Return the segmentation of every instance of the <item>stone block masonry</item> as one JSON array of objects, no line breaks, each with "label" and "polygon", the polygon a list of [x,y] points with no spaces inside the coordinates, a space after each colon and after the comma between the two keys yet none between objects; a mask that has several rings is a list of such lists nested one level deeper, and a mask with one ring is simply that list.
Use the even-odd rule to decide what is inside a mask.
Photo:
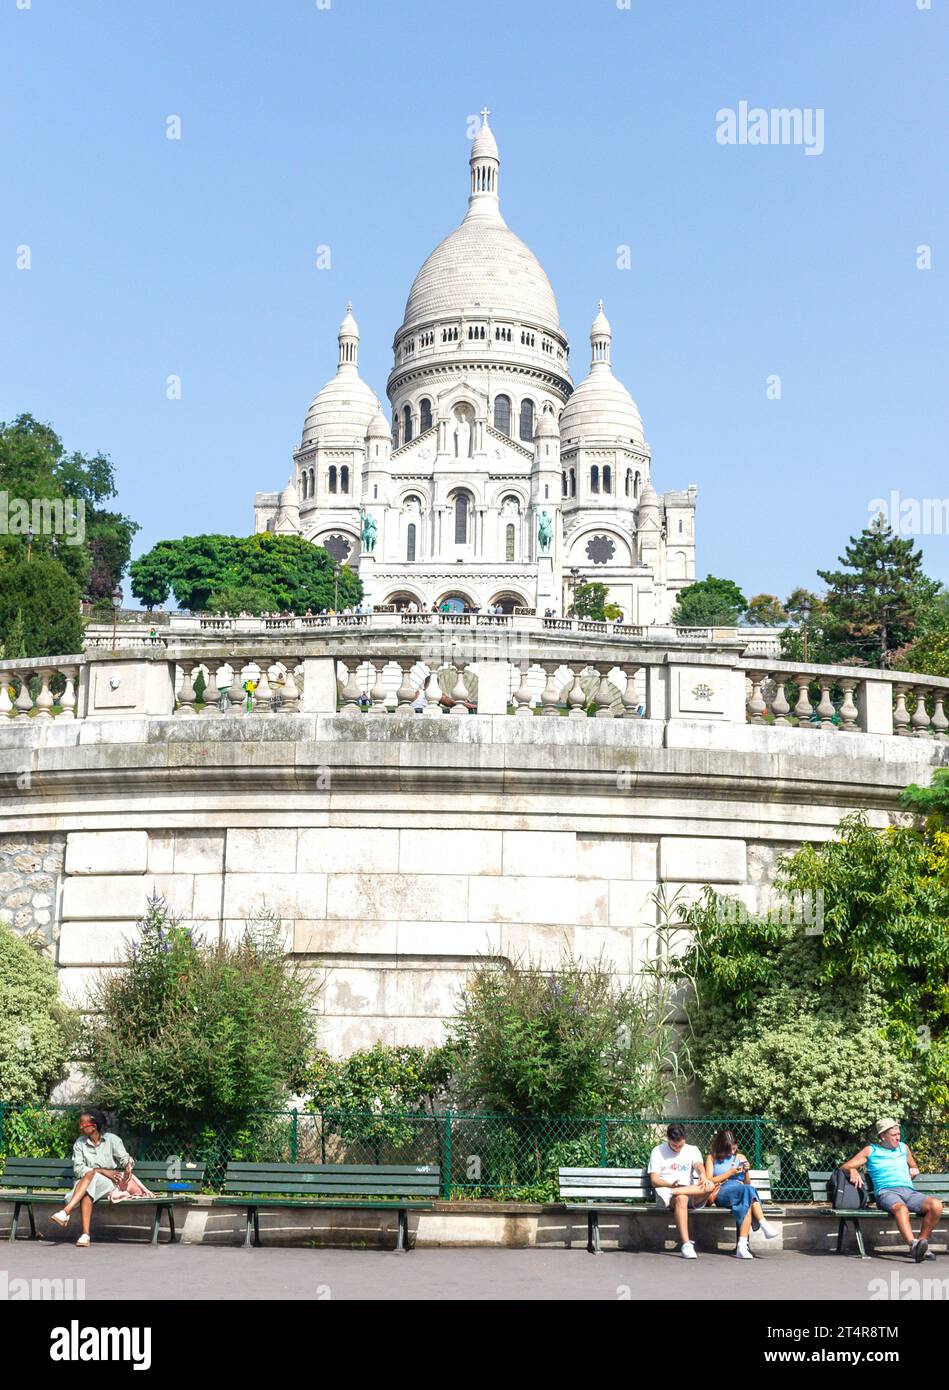
[{"label": "stone block masonry", "polygon": [[46,954],[53,954],[59,937],[59,912],[66,839],[64,834],[38,832],[27,836],[0,833],[0,920],[42,946]]}]

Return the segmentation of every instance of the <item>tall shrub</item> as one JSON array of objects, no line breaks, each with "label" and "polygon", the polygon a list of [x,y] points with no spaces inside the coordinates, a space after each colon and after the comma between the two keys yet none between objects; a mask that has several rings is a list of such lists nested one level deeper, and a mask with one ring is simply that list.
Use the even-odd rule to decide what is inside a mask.
[{"label": "tall shrub", "polygon": [[239,1127],[251,1112],[278,1107],[303,1088],[316,1041],[313,988],[300,969],[288,964],[275,931],[248,932],[239,944],[203,945],[175,919],[162,899],[152,900],[140,927],[141,941],[127,952],[127,968],[99,982],[94,1003],[101,1012],[88,1028],[88,1058],[97,1101],[135,1128],[186,1134],[209,1128],[230,1132]]},{"label": "tall shrub", "polygon": [[76,1038],[77,1016],[60,1001],[55,965],[7,924],[0,923],[0,1102],[35,1104],[47,1101],[52,1089],[65,1079],[68,1059]]}]

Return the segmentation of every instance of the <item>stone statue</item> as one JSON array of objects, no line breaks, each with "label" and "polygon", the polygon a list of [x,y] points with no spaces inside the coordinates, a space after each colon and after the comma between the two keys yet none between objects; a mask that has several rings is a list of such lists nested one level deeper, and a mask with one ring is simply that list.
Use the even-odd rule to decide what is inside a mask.
[{"label": "stone statue", "polygon": [[361,530],[362,549],[367,554],[372,554],[376,543],[377,533],[377,524],[374,518],[361,508],[362,525]]},{"label": "stone statue", "polygon": [[549,554],[551,549],[553,537],[553,527],[552,520],[547,511],[543,510],[539,515],[538,522],[538,540],[541,554]]},{"label": "stone statue", "polygon": [[459,458],[471,458],[471,426],[466,416],[460,416],[458,420],[454,431],[455,447],[455,456]]}]

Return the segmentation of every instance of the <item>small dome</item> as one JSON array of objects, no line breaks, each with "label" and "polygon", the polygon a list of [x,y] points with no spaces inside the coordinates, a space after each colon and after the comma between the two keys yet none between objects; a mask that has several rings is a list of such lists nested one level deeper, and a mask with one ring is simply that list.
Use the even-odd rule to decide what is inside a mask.
[{"label": "small dome", "polygon": [[642,421],[637,407],[629,392],[613,375],[606,364],[598,364],[578,386],[568,400],[560,418],[560,432],[563,443],[596,441],[615,441],[643,446],[645,441]]},{"label": "small dome", "polygon": [[546,410],[542,410],[537,420],[535,432],[535,438],[552,437],[558,437],[560,433],[556,419],[552,411]]},{"label": "small dome", "polygon": [[659,509],[659,497],[648,478],[643,486],[639,501],[639,509],[641,513],[645,509]]},{"label": "small dome", "polygon": [[279,493],[278,500],[278,507],[282,509],[289,507],[298,507],[298,501],[297,493],[292,478],[286,487]]},{"label": "small dome", "polygon": [[378,409],[371,420],[368,427],[366,437],[370,439],[379,438],[389,440],[390,436],[390,427],[381,409]]},{"label": "small dome", "polygon": [[591,328],[591,337],[598,336],[612,336],[612,332],[610,324],[604,313],[602,299],[598,304],[598,311]]},{"label": "small dome", "polygon": [[499,151],[493,133],[488,125],[487,117],[489,113],[486,108],[482,113],[482,125],[473,143],[471,154],[471,159],[488,158],[499,159]]},{"label": "small dome", "polygon": [[369,422],[382,406],[372,389],[353,372],[340,372],[324,386],[311,403],[304,423],[302,441],[304,445],[341,441],[351,442],[364,440]]},{"label": "small dome", "polygon": [[358,326],[354,318],[352,311],[352,306],[351,302],[346,305],[346,312],[338,330],[339,336],[348,336],[358,338],[359,334]]}]

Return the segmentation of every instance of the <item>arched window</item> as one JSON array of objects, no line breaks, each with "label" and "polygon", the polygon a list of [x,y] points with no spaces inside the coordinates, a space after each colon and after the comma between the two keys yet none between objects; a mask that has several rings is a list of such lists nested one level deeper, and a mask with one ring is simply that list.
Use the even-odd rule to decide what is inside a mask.
[{"label": "arched window", "polygon": [[466,494],[458,493],[455,500],[455,544],[466,544],[468,539],[468,498]]},{"label": "arched window", "polygon": [[511,433],[511,402],[509,397],[505,395],[500,395],[495,398],[494,407],[494,428],[499,432],[509,437]]},{"label": "arched window", "polygon": [[340,489],[343,494],[349,494],[349,477],[350,471],[348,465],[342,465],[340,471]]},{"label": "arched window", "polygon": [[312,467],[309,471],[309,496],[312,498],[315,494],[315,471]]},{"label": "arched window", "polygon": [[334,495],[337,491],[337,467],[333,465],[329,467],[329,492]]},{"label": "arched window", "polygon": [[403,409],[402,415],[403,417],[403,443],[409,443],[413,437],[412,426],[412,415],[410,406],[406,405]]},{"label": "arched window", "polygon": [[591,493],[595,494],[599,494],[600,490],[600,485],[599,468],[596,464],[591,467],[590,482]]},{"label": "arched window", "polygon": [[532,442],[534,437],[534,406],[532,401],[526,399],[520,404],[519,435],[522,441]]},{"label": "arched window", "polygon": [[576,498],[577,494],[576,473],[575,468],[570,468],[570,495],[572,498]]},{"label": "arched window", "polygon": [[424,432],[432,427],[432,418],[431,403],[429,399],[423,398],[420,403],[420,432]]},{"label": "arched window", "polygon": [[300,477],[301,493],[301,499],[304,500],[307,498],[307,472],[304,470]]},{"label": "arched window", "polygon": [[399,437],[399,421],[398,414],[394,414],[392,423],[391,440],[393,449],[398,449],[400,440]]},{"label": "arched window", "polygon": [[566,470],[562,474],[562,494],[565,499],[568,495],[568,476]]},{"label": "arched window", "polygon": [[406,561],[414,561],[416,557],[416,525],[412,523],[408,525],[407,533]]},{"label": "arched window", "polygon": [[612,494],[612,469],[610,465],[605,465],[603,469],[603,491],[608,494]]},{"label": "arched window", "polygon": [[634,498],[638,499],[640,494],[641,480],[641,476],[638,471],[634,477],[633,493]]},{"label": "arched window", "polygon": [[625,493],[626,497],[631,497],[632,493],[632,481],[633,475],[631,469],[627,469],[625,477]]},{"label": "arched window", "polygon": [[506,547],[505,554],[506,561],[513,562],[515,558],[515,525],[509,524],[506,528],[506,539],[505,543]]}]

